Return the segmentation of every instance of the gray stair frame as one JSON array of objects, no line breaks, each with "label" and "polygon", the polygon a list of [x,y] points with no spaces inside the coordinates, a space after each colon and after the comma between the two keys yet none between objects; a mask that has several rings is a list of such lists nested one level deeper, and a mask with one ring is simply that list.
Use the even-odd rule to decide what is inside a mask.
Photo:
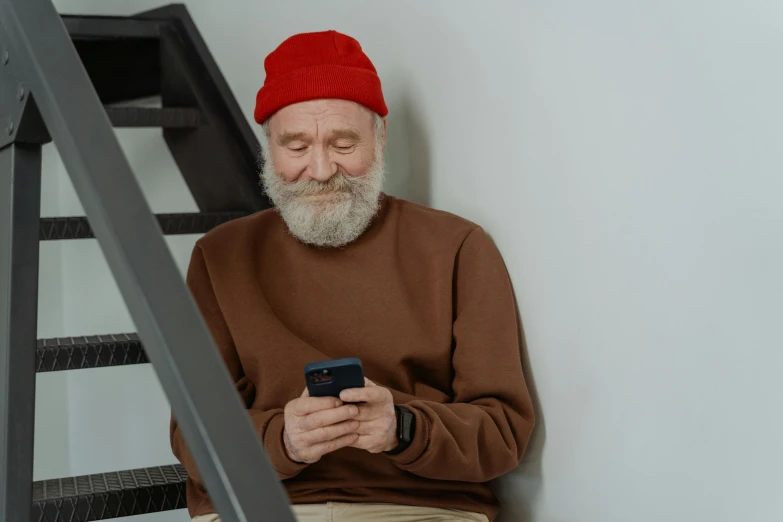
[{"label": "gray stair frame", "polygon": [[[89,78],[62,21],[50,0],[0,0],[0,54],[4,48],[13,59],[16,77],[26,88],[22,103],[36,108],[57,148],[134,321],[213,502],[224,522],[253,522],[263,516],[279,522],[295,522],[284,490],[268,459],[204,321],[184,283],[165,242],[158,223],[147,204],[114,133],[105,110]],[[5,383],[0,398],[5,404],[0,413],[0,446],[6,466],[0,472],[0,515],[5,520],[22,521],[31,519],[31,462],[7,461],[21,430],[10,406],[20,389],[28,402],[34,371],[30,363],[30,378]],[[4,321],[0,344],[0,374],[4,379],[14,371],[25,373],[23,368],[12,368],[13,358],[36,341],[30,337],[29,325],[35,324],[34,315],[22,318],[25,326],[11,329]],[[11,292],[2,313],[7,319],[33,297],[19,298],[20,292]],[[11,236],[1,236],[12,255],[17,232],[30,232],[27,220],[24,228],[15,229],[17,222],[10,218],[5,226],[14,230]],[[0,287],[7,288],[14,276],[11,263],[0,265]],[[21,487],[29,492],[18,497],[8,493]],[[13,162],[7,163],[5,177],[14,174]],[[36,287],[27,276],[25,293]],[[18,121],[15,127],[22,128],[26,121]],[[32,434],[32,423],[24,428]],[[15,138],[13,126],[8,134]],[[31,450],[31,442],[22,449]]]}]

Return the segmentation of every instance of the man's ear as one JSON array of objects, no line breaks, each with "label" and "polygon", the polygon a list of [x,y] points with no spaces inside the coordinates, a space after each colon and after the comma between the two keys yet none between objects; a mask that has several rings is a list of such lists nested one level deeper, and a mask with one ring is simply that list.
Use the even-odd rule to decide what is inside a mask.
[{"label": "man's ear", "polygon": [[384,129],[383,130],[383,142],[384,150],[387,142],[387,125],[388,121],[387,117],[384,117],[383,120]]}]

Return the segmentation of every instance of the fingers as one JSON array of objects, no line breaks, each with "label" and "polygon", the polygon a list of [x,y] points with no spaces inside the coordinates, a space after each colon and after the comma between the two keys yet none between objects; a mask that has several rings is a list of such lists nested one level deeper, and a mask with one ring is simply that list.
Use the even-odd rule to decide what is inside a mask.
[{"label": "fingers", "polygon": [[341,392],[340,397],[344,402],[352,402],[381,403],[391,401],[392,399],[391,393],[385,388],[375,385],[362,388],[358,388],[348,389]]},{"label": "fingers", "polygon": [[375,435],[358,435],[357,433],[356,440],[351,445],[351,447],[364,450],[373,453],[379,453],[386,450],[383,444],[383,439]]},{"label": "fingers", "polygon": [[351,420],[358,415],[358,407],[355,405],[345,405],[337,408],[332,408],[309,414],[300,418],[298,423],[301,431],[310,431],[319,428],[328,426],[342,422],[347,420]]},{"label": "fingers", "polygon": [[298,438],[305,444],[312,446],[319,443],[330,441],[355,432],[359,427],[359,421],[355,420],[348,420],[343,422],[301,433]]},{"label": "fingers", "polygon": [[305,416],[317,412],[337,408],[342,406],[342,401],[333,397],[311,397],[307,396],[293,401],[289,403],[292,413],[298,416]]},{"label": "fingers", "polygon": [[371,421],[383,416],[387,410],[387,405],[384,403],[370,403],[358,405],[359,412],[354,418],[359,421],[364,422]]},{"label": "fingers", "polygon": [[361,421],[354,431],[361,436],[374,435],[372,434],[385,433],[390,427],[388,421],[382,418],[378,418],[371,421]]},{"label": "fingers", "polygon": [[358,436],[355,432],[360,424],[355,418],[359,412],[358,405],[344,405],[341,400],[333,397],[311,397],[304,391],[301,397],[289,402],[285,409],[284,443],[289,456],[293,461],[312,463],[316,462],[325,454],[353,444]]},{"label": "fingers", "polygon": [[[313,463],[318,461],[324,455],[355,443],[358,435],[353,431],[358,423],[357,421],[348,421],[339,425],[331,426],[326,429],[297,434],[284,433],[284,438],[289,455],[294,460],[298,462]],[[316,441],[310,443],[310,438]]]},{"label": "fingers", "polygon": [[324,455],[331,453],[339,449],[353,445],[359,437],[356,433],[350,433],[332,440],[315,444],[309,448],[309,452],[312,453],[312,459],[317,460]]}]

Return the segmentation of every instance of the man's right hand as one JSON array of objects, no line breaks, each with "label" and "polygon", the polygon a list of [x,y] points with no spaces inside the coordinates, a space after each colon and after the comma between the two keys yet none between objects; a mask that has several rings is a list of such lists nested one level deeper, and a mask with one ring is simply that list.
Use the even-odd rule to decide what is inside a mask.
[{"label": "man's right hand", "polygon": [[355,418],[358,414],[358,408],[354,405],[345,405],[338,399],[331,397],[310,397],[306,388],[301,397],[293,400],[286,405],[284,414],[285,424],[283,436],[285,447],[289,457],[292,461],[311,464],[318,461],[324,455],[353,444],[358,438],[357,430],[360,423]]}]

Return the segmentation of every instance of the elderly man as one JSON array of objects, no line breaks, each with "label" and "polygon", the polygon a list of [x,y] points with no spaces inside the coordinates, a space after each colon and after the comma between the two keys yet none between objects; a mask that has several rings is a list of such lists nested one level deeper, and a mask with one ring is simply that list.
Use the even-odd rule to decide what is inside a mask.
[{"label": "elderly man", "polygon": [[[496,518],[499,502],[485,483],[515,468],[521,459],[533,425],[533,412],[520,361],[520,335],[511,285],[500,254],[484,230],[464,219],[382,194],[387,109],[376,70],[355,39],[333,31],[292,36],[265,59],[266,81],[258,93],[255,118],[264,129],[262,184],[277,207],[224,225],[202,237],[194,249],[187,280],[247,408],[271,461],[286,488],[299,521],[484,521]],[[365,387],[343,391],[339,398],[310,397],[304,388],[303,369],[307,363],[345,357],[360,357],[367,379]],[[187,502],[195,522],[219,520],[175,421],[171,424],[173,452],[188,470]]]}]

